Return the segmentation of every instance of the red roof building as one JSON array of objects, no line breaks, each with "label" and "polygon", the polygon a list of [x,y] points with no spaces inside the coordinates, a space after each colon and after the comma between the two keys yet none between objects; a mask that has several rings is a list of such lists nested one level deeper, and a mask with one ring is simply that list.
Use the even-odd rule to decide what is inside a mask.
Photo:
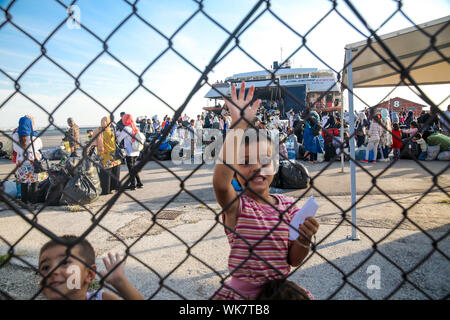
[{"label": "red roof building", "polygon": [[401,98],[397,97],[396,97],[389,100],[383,102],[375,107],[375,108],[379,109],[384,108],[388,109],[389,111],[396,112],[398,113],[403,111],[407,113],[409,112],[407,111],[413,111],[416,118],[420,116],[422,111],[426,106],[418,103]]}]

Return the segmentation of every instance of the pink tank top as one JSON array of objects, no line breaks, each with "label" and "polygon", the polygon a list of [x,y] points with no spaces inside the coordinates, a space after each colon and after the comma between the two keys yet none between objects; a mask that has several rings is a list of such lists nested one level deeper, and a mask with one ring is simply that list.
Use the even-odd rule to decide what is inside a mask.
[{"label": "pink tank top", "polygon": [[[225,229],[231,249],[228,264],[230,274],[235,278],[257,285],[262,285],[268,280],[279,278],[288,274],[290,270],[288,259],[289,229],[287,223],[290,223],[296,210],[299,210],[295,205],[291,207],[295,199],[282,195],[275,194],[273,195],[279,202],[275,207],[280,211],[276,210],[267,204],[262,204],[245,195],[240,196],[240,208],[237,223],[234,232],[232,232],[226,228]],[[279,211],[284,213],[281,221]]]}]

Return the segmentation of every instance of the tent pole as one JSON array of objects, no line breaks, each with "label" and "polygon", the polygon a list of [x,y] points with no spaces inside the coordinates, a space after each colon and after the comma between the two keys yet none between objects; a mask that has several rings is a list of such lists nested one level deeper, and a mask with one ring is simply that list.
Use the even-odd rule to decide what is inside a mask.
[{"label": "tent pole", "polygon": [[[343,142],[344,140],[344,109],[343,102],[342,100],[341,113],[340,111],[341,116],[341,120],[340,137],[340,141]],[[344,173],[344,150],[342,147],[341,154],[341,173]]]},{"label": "tent pole", "polygon": [[[352,48],[346,48],[347,79],[348,91],[349,116],[350,126],[349,130],[350,138],[349,145],[350,143],[350,164],[351,186],[352,215],[352,231],[351,240],[359,240],[356,229],[356,166],[354,161],[355,157],[355,139],[354,134],[355,130],[354,126],[355,120],[354,122],[353,88],[353,83],[352,66],[351,62],[352,58]],[[344,119],[341,119],[342,124]]]}]

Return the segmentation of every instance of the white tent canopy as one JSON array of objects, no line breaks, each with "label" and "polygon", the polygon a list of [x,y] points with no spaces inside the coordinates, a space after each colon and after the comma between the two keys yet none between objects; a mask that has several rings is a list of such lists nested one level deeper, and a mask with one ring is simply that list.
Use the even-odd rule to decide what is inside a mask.
[{"label": "white tent canopy", "polygon": [[[417,85],[450,83],[450,15],[443,18],[431,21],[423,24],[384,35],[379,37],[383,43],[396,58],[401,62],[402,66],[408,70],[411,77]],[[405,77],[405,82],[401,81],[401,74],[399,66],[392,60],[379,43],[372,38],[369,47],[369,40],[347,45],[345,49],[345,60],[342,80],[344,88],[348,88],[348,102],[350,118],[350,157],[355,160],[355,151],[353,93],[354,88],[387,86],[412,85]],[[356,168],[355,161],[350,161],[352,216],[352,240],[357,240],[356,225]],[[434,48],[431,46],[433,37],[435,39]],[[341,156],[342,168],[343,173],[343,156]]]},{"label": "white tent canopy", "polygon": [[[450,16],[448,16],[419,25],[397,31],[379,37],[382,41],[404,66],[410,70],[410,74],[417,84],[437,84],[450,83]],[[393,66],[398,69],[398,67],[379,44],[372,38],[371,47],[368,47],[368,40],[346,45],[345,50],[352,50],[352,56],[353,88],[406,85],[401,83],[400,73],[387,64],[380,56],[384,58]],[[441,54],[437,53],[435,49],[431,47],[431,38],[423,32],[436,37],[434,46]],[[346,88],[348,82],[347,69],[344,69],[343,79]],[[412,66],[410,64],[420,57]],[[407,85],[411,84],[405,79]]]}]

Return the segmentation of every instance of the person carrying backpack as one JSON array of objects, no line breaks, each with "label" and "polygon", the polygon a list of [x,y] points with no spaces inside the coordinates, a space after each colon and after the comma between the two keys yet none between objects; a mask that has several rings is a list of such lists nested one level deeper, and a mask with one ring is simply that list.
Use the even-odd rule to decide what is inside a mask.
[{"label": "person carrying backpack", "polygon": [[323,143],[324,145],[323,139],[321,135],[320,118],[316,111],[311,111],[309,119],[306,120],[304,135],[304,144],[306,151],[308,151],[310,156],[309,161],[311,163],[317,163],[317,153],[323,153]]},{"label": "person carrying backpack", "polygon": [[123,130],[117,133],[117,142],[119,143],[123,141],[127,155],[126,160],[127,165],[130,176],[130,184],[125,189],[135,190],[137,186],[138,189],[144,187],[138,173],[134,169],[138,156],[139,158],[140,151],[133,148],[133,144],[139,131],[136,126],[130,114],[126,114],[121,118],[124,126]]},{"label": "person carrying backpack", "polygon": [[368,122],[366,116],[364,112],[360,112],[358,116],[358,118],[355,124],[355,129],[357,140],[357,146],[358,148],[362,146],[364,144],[368,126]]}]

